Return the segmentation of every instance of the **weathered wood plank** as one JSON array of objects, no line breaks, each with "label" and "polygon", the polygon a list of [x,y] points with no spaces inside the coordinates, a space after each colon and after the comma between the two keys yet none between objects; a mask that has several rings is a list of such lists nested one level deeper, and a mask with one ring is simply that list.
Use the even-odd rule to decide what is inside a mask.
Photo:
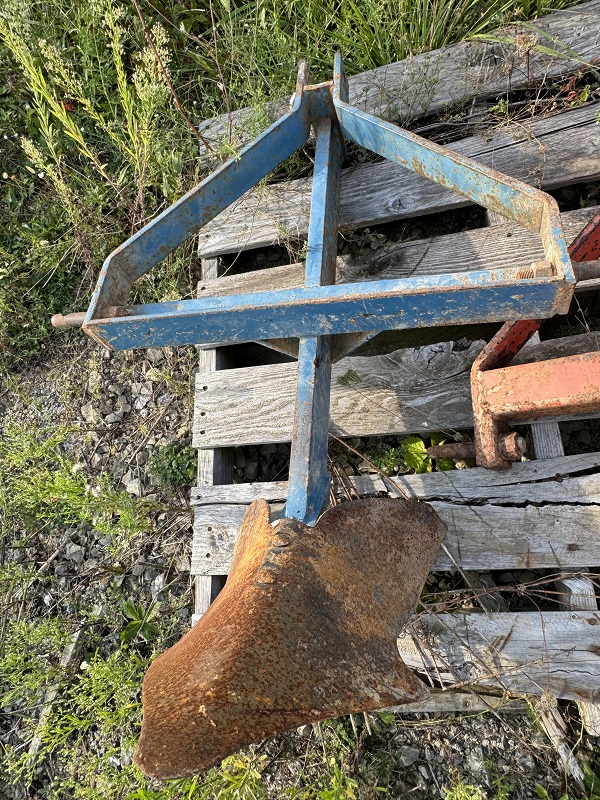
[{"label": "weathered wood plank", "polygon": [[388,709],[399,715],[408,715],[416,713],[467,713],[492,711],[506,713],[526,713],[529,707],[526,701],[521,699],[513,699],[507,696],[498,696],[490,694],[482,694],[471,692],[433,690],[429,699],[418,703],[411,703]]},{"label": "weathered wood plank", "polygon": [[[410,631],[399,639],[399,649],[403,660],[412,668],[435,679],[439,672],[447,684],[464,683],[500,687],[512,692],[541,695],[547,690],[556,697],[575,701],[599,699],[600,693],[600,612],[543,612],[502,613],[491,615],[483,613],[462,613],[421,616],[410,627]],[[419,647],[415,645],[413,636],[418,639]]]},{"label": "weathered wood plank", "polygon": [[[600,468],[600,453],[586,453],[571,456],[537,461],[516,462],[509,470],[499,472],[478,468],[430,473],[402,475],[384,479],[377,475],[348,476],[348,481],[361,496],[388,491],[386,484],[393,483],[408,497],[425,501],[436,500],[463,503],[476,502],[482,499],[496,504],[521,502],[515,499],[515,490],[529,493],[532,502],[547,502],[551,492],[567,480],[572,482],[567,476]],[[239,504],[249,504],[262,497],[269,502],[284,502],[287,495],[287,481],[233,484],[226,486],[194,487],[191,493],[192,505]],[[564,502],[570,496],[573,502],[584,503],[591,488],[595,492],[599,475],[593,474],[582,478],[577,494],[561,495],[555,502]]]},{"label": "weathered wood plank", "polygon": [[[591,578],[585,575],[565,574],[559,580],[555,581],[555,587],[559,593],[559,608],[563,611],[598,611],[595,585]],[[582,722],[589,735],[600,736],[600,699],[595,702],[579,702],[578,707]]]},{"label": "weathered wood plank", "polygon": [[[449,431],[472,427],[472,414],[469,371],[482,346],[482,342],[458,343],[447,342],[420,348],[399,350],[387,355],[367,357],[346,357],[332,367],[330,431],[339,436],[383,435],[429,431]],[[193,444],[197,448],[285,442],[291,440],[297,377],[297,362],[198,374],[196,384]],[[586,335],[547,341],[528,349],[519,359],[538,360],[594,349],[597,340]]]},{"label": "weathered wood plank", "polygon": [[[473,506],[434,501],[432,505],[449,528],[443,546],[435,560],[432,570],[485,570],[491,565],[500,570],[525,569],[580,569],[589,564],[600,564],[600,505],[554,505],[514,507],[490,504]],[[196,507],[191,572],[205,574],[227,574],[238,530],[247,506],[234,504]]]},{"label": "weathered wood plank", "polygon": [[[584,783],[585,777],[582,769],[573,752],[573,748],[569,741],[569,732],[563,715],[556,702],[548,708],[548,694],[531,704],[536,715],[536,721],[544,730],[558,755],[564,769],[576,782],[580,788],[584,790]],[[581,706],[584,701],[580,701],[577,705]]]},{"label": "weathered wood plank", "polygon": [[[600,2],[595,0],[578,7],[553,13],[536,21],[535,25],[542,33],[541,44],[556,51],[556,55],[541,54],[534,48],[525,54],[509,42],[464,42],[419,55],[349,77],[349,102],[375,115],[406,125],[414,119],[441,111],[447,106],[464,104],[475,96],[485,98],[521,88],[543,80],[566,74],[580,66],[574,55],[585,61],[596,55],[599,36]],[[256,109],[245,108],[205,121],[200,127],[203,135],[217,150],[226,140],[239,146],[249,141],[249,130],[255,130]],[[289,108],[287,98],[267,104],[264,111],[272,122]],[[513,39],[520,31],[530,35],[532,31],[517,25],[498,32],[505,40]]]},{"label": "weathered wood plank", "polygon": [[[339,436],[346,436],[471,427],[472,419],[468,381],[469,370],[482,345],[480,341],[463,350],[449,343],[413,350],[402,350],[386,356],[345,358],[332,367],[330,430]],[[297,378],[297,362],[231,370],[221,373],[206,373],[197,376],[196,402],[193,443],[197,448],[291,441]]]},{"label": "weathered wood plank", "polygon": [[595,586],[590,577],[575,573],[573,574],[565,574],[559,579],[555,581],[555,586],[559,594],[558,598],[559,608],[564,611],[576,610],[587,611],[598,611]]},{"label": "weathered wood plank", "polygon": [[[391,279],[504,267],[508,264],[515,266],[541,260],[544,254],[539,236],[507,220],[501,229],[490,227],[392,244],[355,258],[338,255],[336,283]],[[279,289],[295,288],[303,285],[305,268],[303,264],[298,263],[204,280],[198,285],[198,296],[202,298],[222,296]],[[571,241],[600,210],[600,205],[562,213],[561,217],[566,240]]]},{"label": "weathered wood plank", "polygon": [[[529,484],[518,484],[462,487],[455,477],[461,474],[464,470],[435,473],[444,477],[436,487],[428,487],[428,491],[422,493],[415,491],[415,485],[406,480],[409,476],[395,477],[392,482],[404,491],[407,496],[423,500],[441,500],[460,504],[477,503],[482,501],[498,505],[513,505],[524,503],[569,504],[595,505],[600,504],[600,474],[570,478],[559,477],[545,482]],[[265,492],[274,485],[258,483],[225,487],[230,491],[219,493],[219,497],[226,497],[230,499],[219,501],[241,504],[249,497],[270,499]],[[387,491],[386,482],[375,476],[351,476],[349,481],[361,495]],[[268,493],[274,496],[274,500],[285,500],[286,494],[287,482],[283,482]],[[194,500],[193,505],[205,505],[216,502],[211,496],[199,502]],[[245,485],[252,489],[244,489]]]},{"label": "weathered wood plank", "polygon": [[[230,483],[233,477],[233,450],[229,448],[204,449],[198,452],[197,471],[198,486],[210,486]],[[210,575],[197,574],[195,578],[195,611],[192,618],[193,625],[209,607],[213,596],[215,579]],[[223,348],[215,348],[199,350],[199,373],[211,372],[227,368],[229,364],[229,357],[227,351]],[[206,281],[217,280],[219,272],[219,263],[217,258],[201,260],[202,279]]]},{"label": "weathered wood plank", "polygon": [[[600,131],[595,122],[600,104],[591,104],[552,116],[536,118],[529,123],[516,125],[496,132],[489,138],[475,136],[453,143],[451,149],[528,183],[548,189],[600,175],[597,153],[600,146]],[[199,254],[204,257],[275,244],[283,238],[301,239],[307,236],[312,180],[307,178],[254,189],[220,214],[199,232]],[[340,230],[433,213],[470,204],[467,199],[398,165],[385,161],[351,168],[343,172],[340,202]]]}]

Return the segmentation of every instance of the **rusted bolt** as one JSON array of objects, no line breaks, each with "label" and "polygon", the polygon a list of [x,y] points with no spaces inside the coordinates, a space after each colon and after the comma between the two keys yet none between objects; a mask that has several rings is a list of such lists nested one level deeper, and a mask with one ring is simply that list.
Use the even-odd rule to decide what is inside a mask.
[{"label": "rusted bolt", "polygon": [[464,442],[462,443],[452,443],[434,446],[427,448],[428,455],[432,458],[443,458],[460,459],[475,458],[475,444],[472,442]]},{"label": "rusted bolt", "polygon": [[524,453],[526,448],[526,443],[524,438],[516,432],[512,432],[507,434],[503,434],[500,438],[500,450],[503,457],[510,461],[515,461],[520,460]]}]

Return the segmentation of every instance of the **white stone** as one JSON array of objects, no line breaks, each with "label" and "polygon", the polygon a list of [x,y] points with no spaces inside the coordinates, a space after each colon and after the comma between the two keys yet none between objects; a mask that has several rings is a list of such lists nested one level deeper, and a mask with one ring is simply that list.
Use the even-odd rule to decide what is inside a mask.
[{"label": "white stone", "polygon": [[81,407],[81,415],[85,422],[91,425],[95,425],[99,423],[101,418],[99,410],[93,400],[88,403]]}]

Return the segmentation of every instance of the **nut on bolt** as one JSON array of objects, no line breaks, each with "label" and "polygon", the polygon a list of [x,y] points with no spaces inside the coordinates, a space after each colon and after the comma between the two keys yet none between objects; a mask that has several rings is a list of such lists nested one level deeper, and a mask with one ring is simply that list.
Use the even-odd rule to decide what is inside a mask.
[{"label": "nut on bolt", "polygon": [[521,459],[526,449],[526,441],[521,435],[516,432],[511,432],[501,436],[499,441],[501,454],[508,461],[517,461]]}]

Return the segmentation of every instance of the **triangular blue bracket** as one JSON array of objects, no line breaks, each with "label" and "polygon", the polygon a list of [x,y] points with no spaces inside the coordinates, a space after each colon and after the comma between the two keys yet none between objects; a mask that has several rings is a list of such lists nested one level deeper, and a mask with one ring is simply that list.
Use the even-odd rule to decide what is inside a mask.
[{"label": "triangular blue bracket", "polygon": [[[336,54],[333,81],[309,86],[306,66],[301,64],[291,109],[258,138],[112,253],[104,264],[83,327],[90,336],[111,350],[185,344],[224,344],[292,338],[299,339],[299,380],[286,515],[314,525],[324,504],[329,484],[326,461],[331,362],[353,349],[363,340],[383,330],[541,318],[567,312],[574,289],[575,278],[566,248],[558,207],[549,195],[349,105],[347,85],[340,54]],[[334,284],[339,192],[345,138],[517,222],[540,236],[546,259],[531,265],[393,280]],[[305,287],[214,298],[139,305],[128,304],[132,284],[306,143],[313,126],[317,143],[309,230]]]}]

